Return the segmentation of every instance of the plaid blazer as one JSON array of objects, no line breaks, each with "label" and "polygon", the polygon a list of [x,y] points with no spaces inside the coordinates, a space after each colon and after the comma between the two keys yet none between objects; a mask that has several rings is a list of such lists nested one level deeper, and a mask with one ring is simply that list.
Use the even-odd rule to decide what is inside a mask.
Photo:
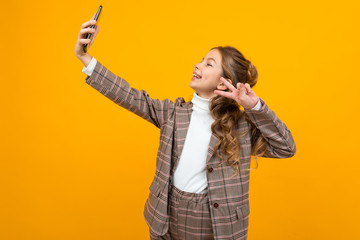
[{"label": "plaid blazer", "polygon": [[[168,99],[161,100],[151,98],[146,91],[132,88],[126,80],[114,74],[98,61],[92,74],[86,77],[86,83],[94,88],[115,103],[150,122],[160,129],[160,142],[157,153],[155,177],[149,187],[149,195],[145,203],[143,215],[150,229],[158,235],[164,235],[169,227],[168,200],[168,189],[170,182],[170,178],[173,174],[181,154],[184,144],[192,113],[192,101],[185,102],[183,97],[176,98],[174,102]],[[240,160],[239,171],[240,175],[230,178],[236,171],[226,163],[219,166],[220,160],[214,153],[214,145],[220,140],[212,133],[206,158],[208,189],[213,229],[215,239],[247,239],[249,212],[249,189],[251,142],[251,131],[246,135],[239,139],[240,147]],[[267,150],[263,157],[272,158],[288,158],[293,156],[297,150],[291,133],[287,127],[267,105],[260,97],[262,105],[259,110],[244,109],[253,124],[243,118],[239,122],[236,129],[240,132],[256,126],[258,132],[267,140]]]}]

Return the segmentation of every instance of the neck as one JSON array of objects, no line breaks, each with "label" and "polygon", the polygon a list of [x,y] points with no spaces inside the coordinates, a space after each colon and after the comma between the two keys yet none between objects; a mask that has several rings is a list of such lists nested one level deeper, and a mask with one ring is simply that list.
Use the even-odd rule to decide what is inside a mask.
[{"label": "neck", "polygon": [[193,93],[193,97],[191,101],[195,106],[205,111],[210,112],[209,106],[210,104],[210,99],[205,98],[201,97],[195,92]]},{"label": "neck", "polygon": [[196,92],[197,96],[202,97],[202,98],[210,100],[218,94],[216,94],[215,93],[208,95],[204,95],[202,92],[201,94],[198,92]]}]

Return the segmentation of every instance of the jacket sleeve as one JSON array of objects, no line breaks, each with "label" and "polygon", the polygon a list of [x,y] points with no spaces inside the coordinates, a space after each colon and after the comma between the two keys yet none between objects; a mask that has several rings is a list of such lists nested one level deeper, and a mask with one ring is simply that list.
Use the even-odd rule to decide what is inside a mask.
[{"label": "jacket sleeve", "polygon": [[267,158],[288,158],[293,156],[296,152],[296,146],[292,135],[290,131],[287,127],[267,105],[264,100],[259,97],[261,105],[260,109],[256,110],[252,109],[244,109],[244,111],[252,122],[256,127],[258,132],[263,136],[267,143],[267,147],[265,152],[262,157]]},{"label": "jacket sleeve", "polygon": [[98,61],[97,61],[94,69],[90,76],[88,75],[85,80],[87,84],[88,84],[109,99],[120,106],[132,112],[150,122],[159,128],[167,119],[170,112],[174,110],[174,102],[168,99],[160,100],[151,98],[145,90],[139,90],[132,88],[126,80],[114,74]]}]

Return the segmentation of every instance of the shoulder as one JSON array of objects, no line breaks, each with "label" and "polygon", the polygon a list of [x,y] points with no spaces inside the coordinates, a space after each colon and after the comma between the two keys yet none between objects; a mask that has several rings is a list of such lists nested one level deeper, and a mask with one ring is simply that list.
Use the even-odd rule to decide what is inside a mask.
[{"label": "shoulder", "polygon": [[192,104],[192,102],[191,101],[187,101],[187,103],[184,98],[185,97],[177,97],[175,100],[175,106],[177,106],[187,108],[191,106]]},{"label": "shoulder", "polygon": [[177,97],[175,100],[175,105],[182,105],[180,104],[185,103],[185,99],[182,97]]}]

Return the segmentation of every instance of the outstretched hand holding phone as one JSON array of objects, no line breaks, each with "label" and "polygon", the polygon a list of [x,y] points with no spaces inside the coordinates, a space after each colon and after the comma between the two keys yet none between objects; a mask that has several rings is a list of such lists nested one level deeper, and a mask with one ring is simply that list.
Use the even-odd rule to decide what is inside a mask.
[{"label": "outstretched hand holding phone", "polygon": [[[80,59],[86,67],[88,65],[91,60],[92,57],[85,51],[91,47],[93,43],[95,38],[99,31],[99,26],[94,24],[98,23],[97,22],[96,19],[98,19],[99,15],[99,10],[98,12],[94,14],[90,20],[82,24],[75,47],[75,53],[76,57]],[[101,5],[99,9],[101,12]]]}]

